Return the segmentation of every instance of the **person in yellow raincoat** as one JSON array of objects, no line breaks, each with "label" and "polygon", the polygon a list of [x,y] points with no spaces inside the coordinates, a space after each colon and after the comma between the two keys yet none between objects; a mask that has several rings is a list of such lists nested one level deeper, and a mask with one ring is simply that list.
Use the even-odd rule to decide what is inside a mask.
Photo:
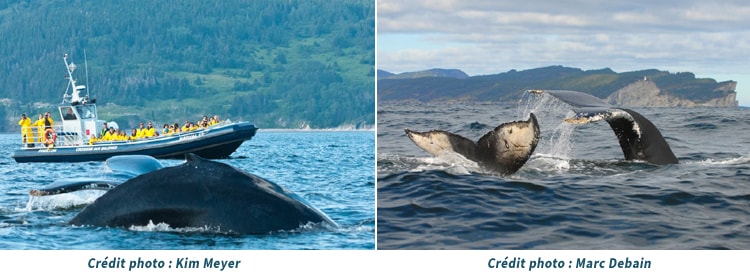
[{"label": "person in yellow raincoat", "polygon": [[20,119],[18,123],[20,127],[21,125],[22,141],[23,143],[29,145],[27,146],[32,146],[34,141],[34,138],[31,126],[31,120],[24,114],[21,115],[21,121]]},{"label": "person in yellow raincoat", "polygon": [[158,134],[153,126],[153,124],[150,120],[148,123],[148,125],[145,131],[145,137],[148,138],[157,136],[160,134]]},{"label": "person in yellow raincoat", "polygon": [[36,137],[35,137],[37,142],[42,143],[43,141],[42,136],[44,132],[45,124],[44,116],[43,114],[39,114],[39,116],[37,120],[31,125],[36,126],[36,134],[35,132]]}]

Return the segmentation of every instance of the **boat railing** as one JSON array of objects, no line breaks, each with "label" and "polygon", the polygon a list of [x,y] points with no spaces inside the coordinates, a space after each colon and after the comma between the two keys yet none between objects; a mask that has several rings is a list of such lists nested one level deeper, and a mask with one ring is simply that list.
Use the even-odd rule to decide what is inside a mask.
[{"label": "boat railing", "polygon": [[41,126],[34,126],[26,127],[21,129],[21,140],[22,148],[47,148],[55,146],[73,146],[82,144],[80,132],[74,132],[66,131],[62,125],[55,125],[51,127]]}]

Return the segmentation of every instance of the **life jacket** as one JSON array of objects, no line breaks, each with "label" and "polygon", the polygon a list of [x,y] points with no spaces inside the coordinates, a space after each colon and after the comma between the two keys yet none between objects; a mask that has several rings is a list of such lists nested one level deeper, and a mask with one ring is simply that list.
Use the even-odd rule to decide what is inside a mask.
[{"label": "life jacket", "polygon": [[144,132],[145,137],[154,137],[156,133],[155,129],[154,127],[150,127],[145,129],[145,134]]}]

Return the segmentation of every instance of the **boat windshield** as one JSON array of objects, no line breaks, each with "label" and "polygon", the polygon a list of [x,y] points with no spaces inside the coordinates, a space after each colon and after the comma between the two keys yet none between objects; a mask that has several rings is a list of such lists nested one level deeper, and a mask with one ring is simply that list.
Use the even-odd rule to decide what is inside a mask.
[{"label": "boat windshield", "polygon": [[72,107],[67,106],[65,107],[60,107],[60,110],[62,117],[63,120],[76,120],[77,118],[76,114],[74,112],[74,108]]},{"label": "boat windshield", "polygon": [[86,119],[95,118],[96,116],[95,111],[96,113],[95,106],[96,105],[79,105],[75,107],[79,115],[84,119]]}]

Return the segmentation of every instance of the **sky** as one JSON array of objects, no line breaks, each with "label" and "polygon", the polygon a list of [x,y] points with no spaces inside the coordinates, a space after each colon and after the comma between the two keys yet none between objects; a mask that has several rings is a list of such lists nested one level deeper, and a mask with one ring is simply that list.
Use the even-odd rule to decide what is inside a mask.
[{"label": "sky", "polygon": [[609,68],[617,72],[655,69],[672,72],[692,72],[699,78],[712,78],[718,81],[737,80],[737,99],[741,106],[750,106],[750,2],[743,0],[682,1],[670,0],[599,1],[595,0],[562,1],[558,0],[541,1],[481,0],[377,0],[377,39],[376,50],[377,68],[394,73],[417,71],[435,68],[460,69],[471,76],[502,73],[513,69],[520,70],[559,65],[587,70]]}]

